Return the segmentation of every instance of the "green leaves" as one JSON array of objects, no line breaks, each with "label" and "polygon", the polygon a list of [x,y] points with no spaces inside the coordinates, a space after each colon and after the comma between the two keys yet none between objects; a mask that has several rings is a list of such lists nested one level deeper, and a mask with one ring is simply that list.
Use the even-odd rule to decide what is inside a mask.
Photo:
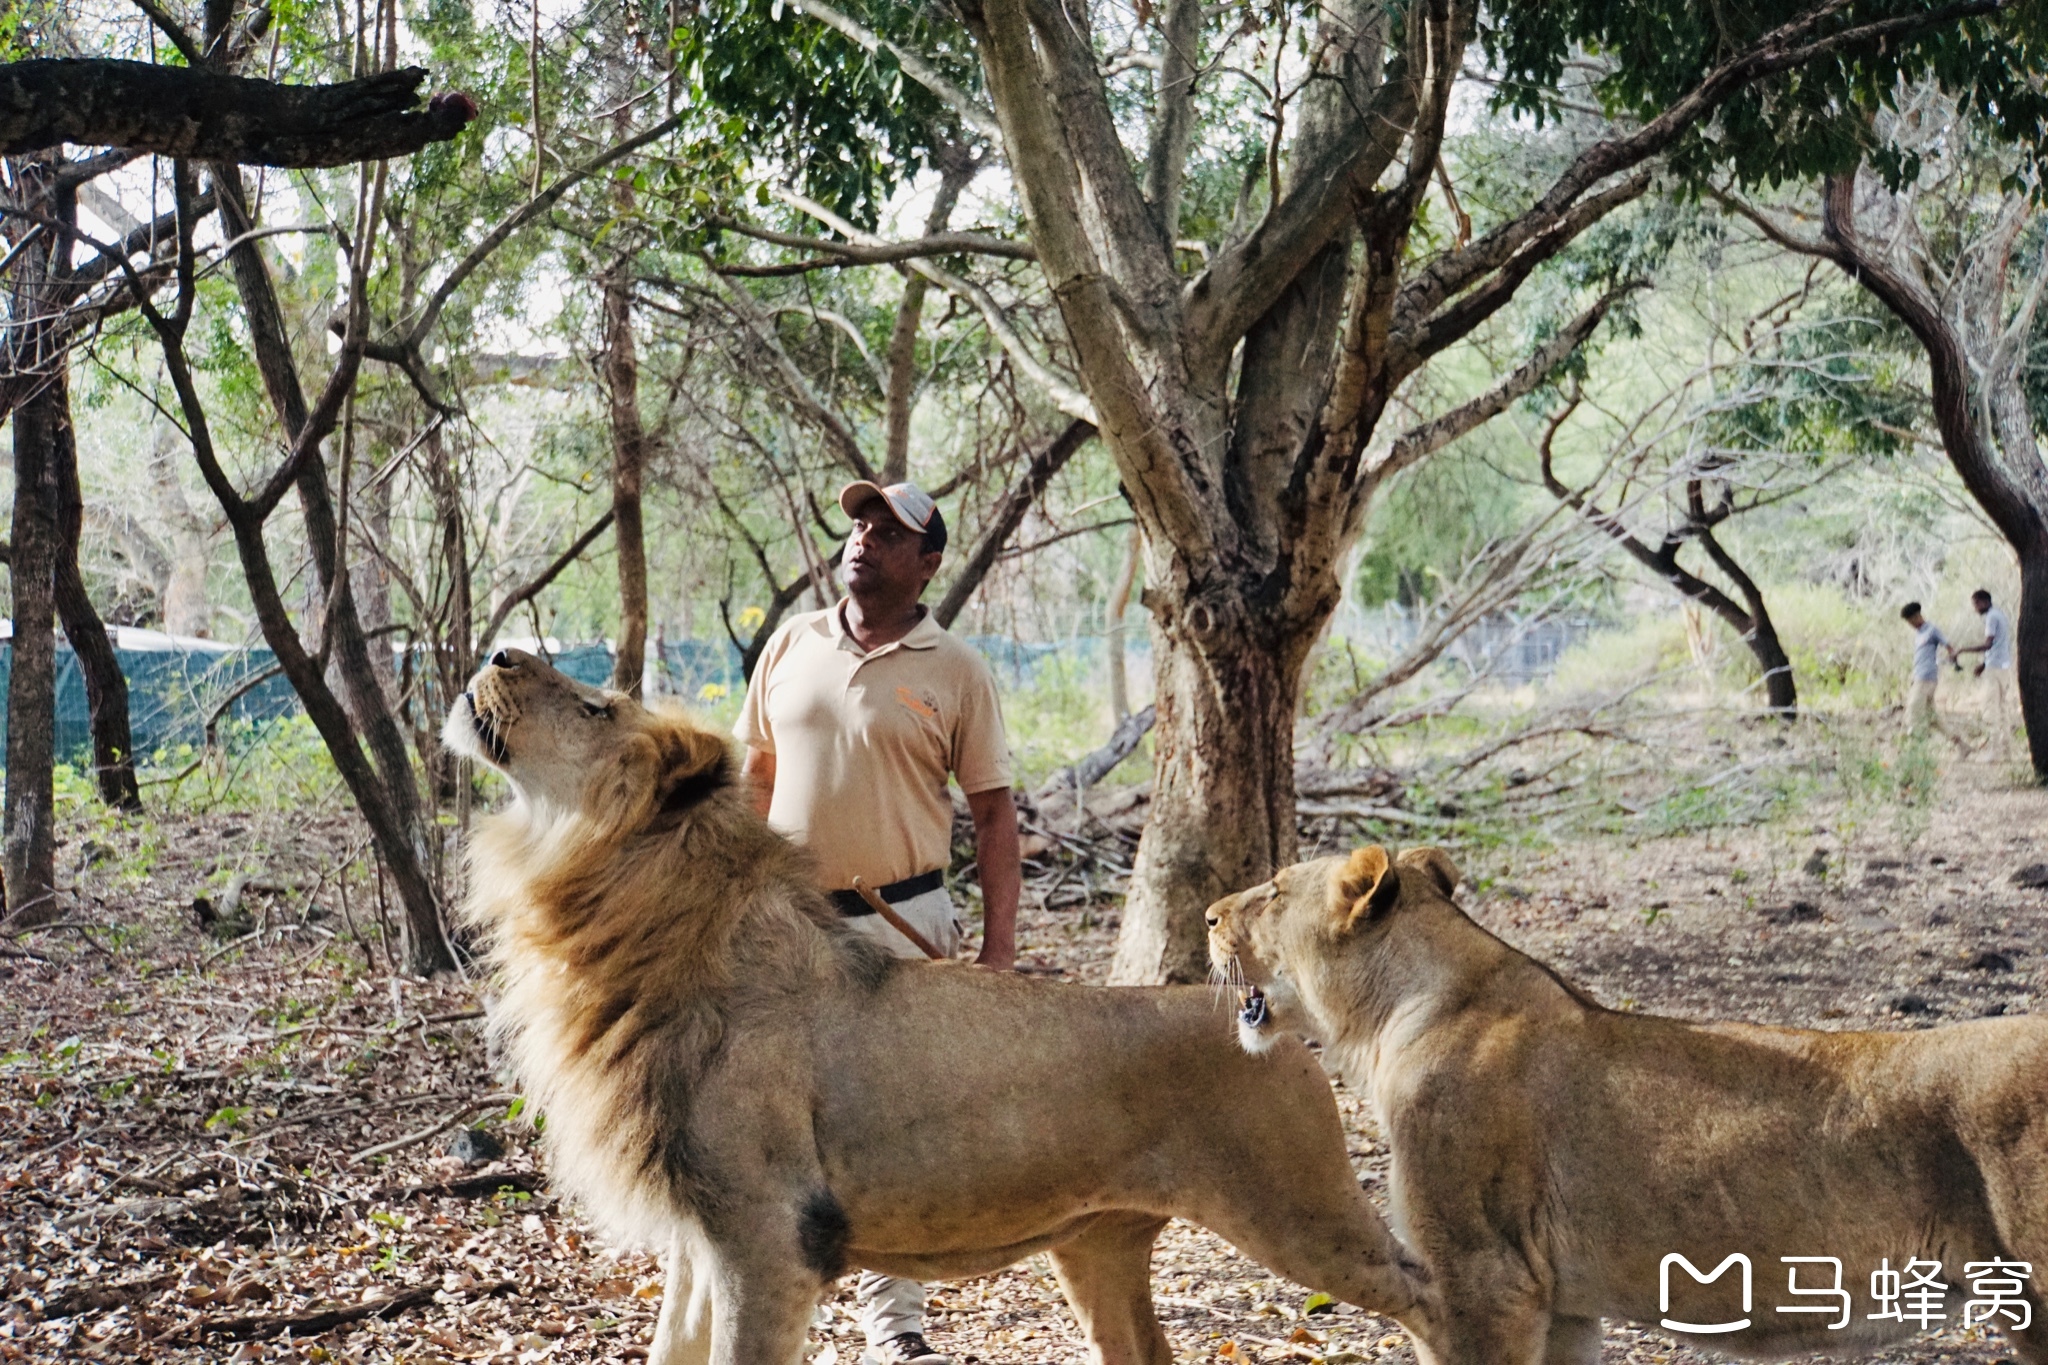
[{"label": "green leaves", "polygon": [[[958,137],[953,112],[903,73],[896,57],[885,48],[873,53],[776,0],[706,0],[676,33],[677,60],[696,101],[727,114],[726,137],[770,170],[803,186],[803,192],[864,227],[873,227],[891,191],[925,164],[936,141]],[[936,10],[872,0],[843,6],[859,22],[929,59],[959,86],[977,89],[980,69],[964,32]]]},{"label": "green leaves", "polygon": [[[1901,87],[1931,77],[2037,159],[2048,135],[2048,103],[2038,78],[2048,59],[2048,29],[2036,5],[1958,20],[1942,0],[1862,0],[1839,9],[1781,48],[1827,45],[1819,56],[1740,90],[1673,149],[1672,168],[1696,182],[1715,172],[1729,173],[1740,185],[1777,184],[1843,170],[1879,148],[1870,124]],[[1593,83],[1593,93],[1608,114],[1643,121],[1653,119],[1720,65],[1763,42],[1774,30],[1814,7],[1703,5],[1683,0],[1512,0],[1489,10],[1479,33],[1489,63],[1504,79],[1494,104],[1544,121],[1560,117],[1566,62],[1591,57],[1609,69]],[[1910,158],[1878,154],[1872,162],[1895,182],[1912,172]]]}]

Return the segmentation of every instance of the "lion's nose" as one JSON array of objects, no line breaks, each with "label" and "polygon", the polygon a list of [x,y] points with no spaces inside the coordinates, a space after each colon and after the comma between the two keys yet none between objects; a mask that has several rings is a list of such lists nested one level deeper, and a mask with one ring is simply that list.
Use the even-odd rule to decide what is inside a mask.
[{"label": "lion's nose", "polygon": [[502,668],[511,668],[514,663],[510,650],[499,649],[490,656],[489,662],[493,667]]},{"label": "lion's nose", "polygon": [[1208,928],[1213,929],[1217,928],[1220,923],[1220,917],[1215,915],[1210,915],[1205,917]]}]

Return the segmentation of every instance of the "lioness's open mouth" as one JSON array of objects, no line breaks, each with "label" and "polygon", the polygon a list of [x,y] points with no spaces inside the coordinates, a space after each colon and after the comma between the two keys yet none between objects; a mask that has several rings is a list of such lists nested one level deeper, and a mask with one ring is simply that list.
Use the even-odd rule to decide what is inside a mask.
[{"label": "lioness's open mouth", "polygon": [[1270,1019],[1266,995],[1260,987],[1254,986],[1242,994],[1239,1021],[1246,1028],[1256,1030],[1264,1027]]},{"label": "lioness's open mouth", "polygon": [[502,766],[508,761],[509,753],[504,740],[489,717],[479,709],[472,693],[466,691],[463,695],[469,707],[472,725],[485,752],[492,762]]}]

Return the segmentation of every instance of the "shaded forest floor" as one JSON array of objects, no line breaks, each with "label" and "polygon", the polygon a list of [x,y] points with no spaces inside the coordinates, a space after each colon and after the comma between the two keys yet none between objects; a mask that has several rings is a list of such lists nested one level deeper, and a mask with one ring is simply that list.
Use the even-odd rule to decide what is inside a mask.
[{"label": "shaded forest floor", "polygon": [[[68,927],[0,939],[0,1274],[0,1360],[604,1361],[642,1357],[659,1302],[659,1267],[649,1255],[606,1245],[547,1191],[531,1130],[493,1069],[472,984],[395,978],[366,928],[378,919],[373,887],[341,876],[362,845],[350,819],[300,814],[92,822],[62,848],[79,896]],[[1481,921],[1620,1008],[1834,1028],[1917,1027],[1984,1014],[2035,1012],[2048,992],[2048,891],[2013,884],[2015,871],[2048,858],[2048,795],[1985,763],[1949,762],[1934,800],[1895,819],[1815,805],[1765,824],[1649,839],[1611,833],[1525,848],[1503,842],[1463,851],[1467,905]],[[1178,1359],[1209,1361],[1412,1360],[1395,1325],[1345,1307],[1303,1318],[1304,1290],[1269,1276],[1204,1231],[1175,1225],[1155,1256],[1155,1289]],[[1043,1257],[998,1276],[935,1288],[929,1334],[965,1362],[1079,1360],[1084,1350]],[[1115,911],[1026,907],[1024,960],[1081,981],[1103,978],[1116,931]],[[1872,1357],[1892,1362],[2001,1360],[1997,1341],[1952,1331]],[[1694,1364],[1719,1358],[1618,1326],[1609,1330],[1605,1361]],[[815,1335],[814,1361],[852,1363],[860,1354],[848,1282]],[[1362,1179],[1380,1180],[1385,1156],[1371,1121],[1339,1086]],[[505,1147],[502,1156],[450,1147],[474,1123]]]}]

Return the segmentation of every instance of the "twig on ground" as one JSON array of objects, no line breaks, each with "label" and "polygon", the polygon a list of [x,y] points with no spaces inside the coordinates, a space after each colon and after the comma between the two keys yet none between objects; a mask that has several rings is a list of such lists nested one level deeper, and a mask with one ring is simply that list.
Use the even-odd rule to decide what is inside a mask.
[{"label": "twig on ground", "polygon": [[[326,1308],[300,1314],[201,1320],[178,1329],[156,1340],[167,1343],[183,1336],[200,1339],[224,1337],[233,1340],[268,1340],[290,1331],[294,1336],[311,1337],[347,1324],[373,1318],[390,1319],[406,1311],[434,1302],[439,1291],[437,1286],[419,1286],[385,1298],[350,1306]],[[480,1287],[467,1297],[484,1298],[511,1292],[516,1288],[516,1281],[504,1280]]]},{"label": "twig on ground", "polygon": [[[403,1109],[461,1098],[457,1092],[426,1092],[418,1094],[401,1096],[382,1101],[364,1097],[343,1105],[330,1106],[284,1117],[267,1127],[231,1140],[226,1146],[233,1147],[242,1146],[287,1128],[325,1119],[359,1115],[379,1110]],[[507,1095],[507,1102],[515,1096]]]},{"label": "twig on ground", "polygon": [[499,1104],[508,1104],[519,1097],[513,1093],[499,1093],[474,1099],[447,1114],[434,1125],[386,1142],[380,1143],[351,1154],[347,1160],[353,1164],[427,1141],[456,1126],[472,1114]]},{"label": "twig on ground", "polygon": [[421,1183],[381,1192],[379,1198],[388,1197],[401,1202],[422,1196],[437,1197],[472,1198],[494,1195],[503,1190],[510,1189],[530,1194],[546,1189],[546,1178],[539,1172],[505,1171],[467,1176],[443,1182]]},{"label": "twig on ground", "polygon": [[200,964],[200,970],[203,970],[215,961],[234,949],[261,937],[264,931],[260,929],[255,929],[228,942],[205,957]]},{"label": "twig on ground", "polygon": [[58,920],[15,929],[0,930],[0,936],[17,939],[38,933],[59,930],[112,932],[117,926],[91,921],[79,920]]}]

